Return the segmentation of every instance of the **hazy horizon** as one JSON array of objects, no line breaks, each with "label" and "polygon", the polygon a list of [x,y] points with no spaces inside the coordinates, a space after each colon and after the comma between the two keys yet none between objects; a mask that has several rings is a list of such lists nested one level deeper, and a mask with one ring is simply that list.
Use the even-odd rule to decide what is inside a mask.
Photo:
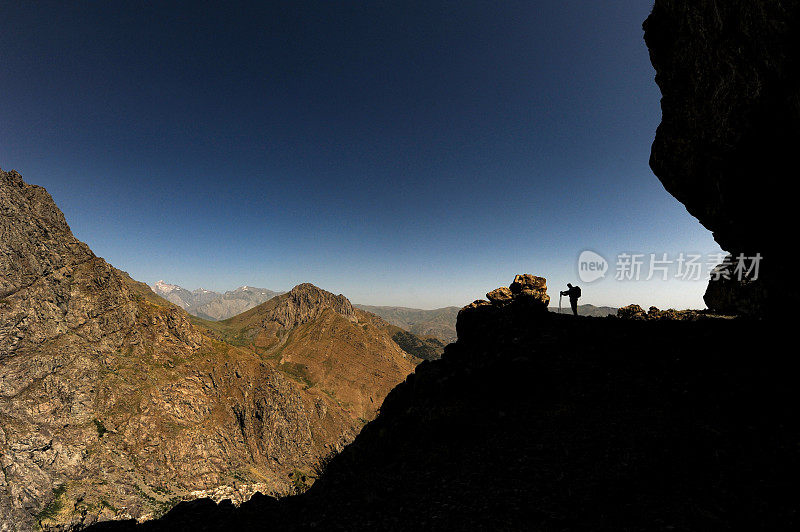
[{"label": "hazy horizon", "polygon": [[[234,291],[240,288],[250,288],[263,289],[275,292],[284,293],[289,291],[297,285],[289,287],[280,287],[260,286],[253,284],[243,284],[235,287],[212,290],[204,286],[190,287],[171,282],[166,279],[158,279],[166,284],[178,286],[191,292],[199,290],[208,290],[223,295],[228,292]],[[472,300],[458,304],[446,305],[435,307],[426,307],[403,305],[388,303],[376,304],[353,300],[346,293],[342,293],[354,304],[357,305],[394,308],[405,308],[413,310],[437,310],[454,307],[459,308],[468,305]],[[558,308],[558,294],[559,290],[548,286],[548,292],[551,297],[550,308]],[[579,306],[586,305],[592,305],[596,307],[605,307],[618,308],[625,305],[613,305],[592,303],[585,301],[583,297],[579,301]],[[562,308],[568,311],[569,304],[566,298],[562,303]],[[327,291],[331,291],[324,286],[320,286],[312,281],[304,281],[312,284]],[[152,288],[155,282],[148,282],[147,284]],[[475,299],[485,299],[485,296],[480,296]],[[555,291],[555,297],[552,296]],[[669,307],[662,307],[665,309]]]},{"label": "hazy horizon", "polygon": [[[720,251],[710,234],[663,187],[648,167],[649,150],[660,120],[659,93],[640,28],[653,2],[628,0],[617,2],[410,2],[390,4],[291,2],[221,10],[186,4],[124,6],[99,4],[5,5],[0,10],[6,29],[0,71],[6,81],[0,115],[0,168],[18,170],[27,182],[44,186],[62,209],[75,235],[112,264],[151,286],[156,280],[222,292],[241,284],[283,291],[306,281],[362,304],[429,309],[465,305],[524,272],[546,277],[553,305],[568,281],[583,287],[582,305],[702,308],[708,268],[698,280],[615,281],[613,260],[619,253],[711,255]],[[612,264],[608,278],[587,284],[577,277],[577,258],[584,249],[598,252]]]}]

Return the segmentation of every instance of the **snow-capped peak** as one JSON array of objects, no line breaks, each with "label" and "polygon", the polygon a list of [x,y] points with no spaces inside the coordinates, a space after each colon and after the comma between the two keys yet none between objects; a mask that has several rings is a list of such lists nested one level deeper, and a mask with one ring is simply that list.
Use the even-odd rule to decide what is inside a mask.
[{"label": "snow-capped peak", "polygon": [[163,293],[166,292],[171,292],[180,289],[180,286],[167,283],[163,280],[159,280],[152,286],[155,290]]}]

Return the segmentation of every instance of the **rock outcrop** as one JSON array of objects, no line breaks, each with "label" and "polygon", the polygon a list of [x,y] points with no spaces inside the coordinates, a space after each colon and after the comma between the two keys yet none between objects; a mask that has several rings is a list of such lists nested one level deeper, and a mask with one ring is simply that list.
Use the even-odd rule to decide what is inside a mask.
[{"label": "rock outcrop", "polygon": [[[711,274],[712,278],[709,283],[703,297],[709,309],[723,314],[757,316],[764,316],[768,315],[770,303],[765,282],[752,276],[744,276],[740,279],[731,273],[736,269],[736,260],[732,255],[728,255],[719,266],[713,269]],[[791,297],[791,283],[784,279],[777,288],[779,294],[786,292],[786,297]]]},{"label": "rock outcrop", "polygon": [[528,274],[516,275],[511,287],[501,287],[493,290],[486,294],[488,300],[477,300],[461,309],[458,314],[456,326],[459,341],[467,340],[472,341],[484,337],[489,337],[490,331],[485,330],[486,324],[504,323],[509,326],[517,326],[520,321],[526,321],[538,319],[546,319],[548,313],[547,308],[549,304],[550,298],[547,294],[546,279]]},{"label": "rock outcrop", "polygon": [[679,320],[692,321],[710,318],[717,318],[721,316],[712,315],[705,311],[689,310],[676,310],[671,308],[666,310],[662,310],[652,305],[646,312],[640,305],[633,304],[619,308],[615,317],[628,320],[646,320],[651,321],[662,320],[675,321]]},{"label": "rock outcrop", "polygon": [[3,244],[0,253],[0,298],[5,298],[39,281],[43,276],[90,261],[95,257],[88,247],[74,238],[61,211],[56,207],[49,194],[42,187],[27,185],[22,179],[21,175],[15,171],[5,172],[0,169],[0,240]]},{"label": "rock outcrop", "polygon": [[800,137],[800,6],[795,0],[701,0],[690,2],[679,0],[656,0],[653,11],[644,24],[646,41],[661,93],[662,117],[651,152],[650,166],[668,191],[686,206],[687,210],[710,230],[721,247],[735,256],[755,257],[758,252],[763,258],[758,279],[742,290],[734,288],[735,280],[719,288],[710,285],[705,301],[712,310],[723,311],[734,309],[759,316],[770,310],[778,313],[800,295],[797,283],[787,283],[800,253],[786,232],[796,198],[786,191],[798,169],[794,156]]}]

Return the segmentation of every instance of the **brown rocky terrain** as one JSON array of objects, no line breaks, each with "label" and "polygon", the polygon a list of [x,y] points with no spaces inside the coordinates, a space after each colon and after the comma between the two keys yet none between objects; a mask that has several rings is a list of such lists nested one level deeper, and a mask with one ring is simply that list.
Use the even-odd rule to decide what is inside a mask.
[{"label": "brown rocky terrain", "polygon": [[[343,296],[333,297],[318,289],[297,288],[295,304],[272,309],[284,354],[277,366],[258,341],[251,346],[227,343],[196,319],[96,256],[73,236],[63,216],[43,188],[26,184],[18,173],[0,171],[0,440],[0,530],[67,529],[106,519],[157,517],[182,499],[204,496],[242,501],[257,490],[275,495],[300,490],[319,460],[339,450],[355,436],[364,419],[373,416],[387,391],[412,370],[417,359],[400,349],[382,329],[377,340],[368,336],[382,327],[373,316],[357,313]],[[310,363],[314,348],[326,345],[342,358],[352,346],[356,364],[329,356],[335,363],[327,374]],[[338,376],[346,376],[359,395],[338,397]],[[304,366],[328,388],[314,387],[297,368]],[[296,344],[288,340],[294,334],[306,340]],[[351,343],[341,343],[332,330]]]},{"label": "brown rocky terrain", "polygon": [[333,294],[306,282],[242,314],[216,323],[195,321],[215,332],[221,340],[251,349],[263,360],[298,380],[308,390],[322,394],[335,401],[353,418],[362,422],[373,418],[385,395],[408,375],[421,360],[411,350],[405,351],[393,337],[401,330],[373,315],[355,308],[345,296]]},{"label": "brown rocky terrain", "polygon": [[652,149],[650,166],[668,191],[686,206],[687,210],[712,232],[717,242],[734,257],[763,255],[758,279],[746,275],[743,283],[725,279],[710,283],[705,301],[711,310],[754,314],[781,313],[799,294],[796,283],[788,283],[800,252],[786,239],[795,199],[784,191],[796,168],[793,154],[800,140],[800,6],[795,0],[696,0],[658,0],[644,25],[646,41],[662,95],[662,117]]}]

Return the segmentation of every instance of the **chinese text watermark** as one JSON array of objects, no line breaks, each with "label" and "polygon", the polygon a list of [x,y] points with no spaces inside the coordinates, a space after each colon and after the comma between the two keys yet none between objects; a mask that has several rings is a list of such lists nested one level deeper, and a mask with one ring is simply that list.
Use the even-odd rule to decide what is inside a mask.
[{"label": "chinese text watermark", "polygon": [[[621,253],[617,255],[614,267],[614,279],[619,281],[664,280],[675,279],[685,281],[699,281],[703,279],[722,280],[755,281],[758,277],[762,257],[760,253],[750,256],[743,255],[729,256],[724,253],[696,254],[698,253],[680,253],[676,254],[660,253]],[[578,259],[578,275],[582,282],[589,283],[604,278],[611,268],[608,262],[601,254],[587,250],[581,253]]]}]

